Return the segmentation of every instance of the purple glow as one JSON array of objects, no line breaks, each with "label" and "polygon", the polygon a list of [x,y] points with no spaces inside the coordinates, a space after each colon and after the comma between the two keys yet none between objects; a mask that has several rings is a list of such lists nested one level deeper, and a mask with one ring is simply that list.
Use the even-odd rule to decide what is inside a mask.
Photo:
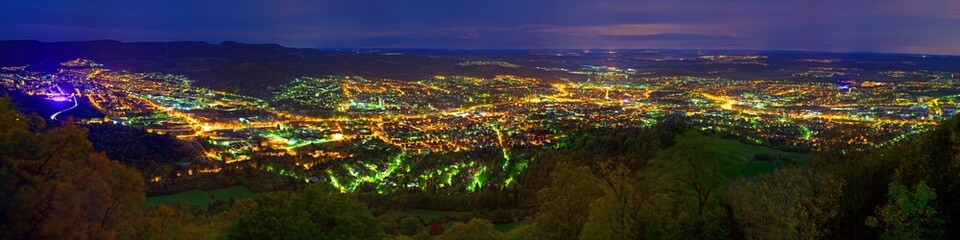
[{"label": "purple glow", "polygon": [[62,102],[69,101],[69,98],[66,96],[59,95],[55,96],[50,96],[46,99],[58,102]]},{"label": "purple glow", "polygon": [[364,1],[334,0],[237,1],[228,7],[217,1],[169,0],[165,1],[99,1],[95,4],[79,1],[0,1],[0,39],[33,39],[48,41],[110,39],[130,42],[194,40],[216,43],[227,40],[251,43],[275,43],[293,47],[316,48],[572,48],[624,48],[753,49],[960,54],[960,0],[897,1],[893,0],[784,1],[636,0],[602,1],[574,0],[548,1]]}]

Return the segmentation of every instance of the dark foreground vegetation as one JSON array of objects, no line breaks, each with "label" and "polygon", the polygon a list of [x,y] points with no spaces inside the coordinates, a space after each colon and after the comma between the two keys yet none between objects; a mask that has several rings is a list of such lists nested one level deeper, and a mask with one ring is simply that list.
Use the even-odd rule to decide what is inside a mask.
[{"label": "dark foreground vegetation", "polygon": [[[113,137],[69,123],[48,127],[41,118],[18,113],[6,97],[0,104],[0,239],[521,239],[861,239],[926,239],[956,236],[960,224],[960,119],[945,120],[938,128],[898,144],[866,152],[850,152],[843,146],[805,156],[745,145],[693,130],[682,122],[669,120],[650,128],[591,130],[571,137],[562,148],[538,151],[529,169],[505,188],[489,187],[473,193],[432,192],[411,190],[382,194],[366,193],[344,194],[321,184],[286,183],[279,179],[268,187],[249,187],[259,194],[251,198],[222,200],[201,207],[184,203],[144,204],[147,185],[140,174],[189,158],[191,149],[159,139],[143,138],[130,143],[155,145],[156,149],[131,146],[118,150],[101,144],[130,133],[118,129]],[[409,209],[443,210],[462,214],[426,218]],[[496,224],[517,223],[510,231],[499,231]],[[731,151],[750,152],[752,157],[737,155]],[[174,185],[157,187],[181,192]]]}]

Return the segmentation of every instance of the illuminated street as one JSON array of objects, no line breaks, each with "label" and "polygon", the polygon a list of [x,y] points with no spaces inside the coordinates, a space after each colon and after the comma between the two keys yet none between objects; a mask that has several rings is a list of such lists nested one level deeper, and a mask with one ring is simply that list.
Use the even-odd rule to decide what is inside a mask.
[{"label": "illuminated street", "polygon": [[[500,171],[513,172],[523,168],[524,162],[511,161],[512,148],[551,147],[559,139],[585,127],[608,128],[652,125],[667,116],[679,114],[701,124],[705,131],[735,135],[757,144],[772,144],[816,149],[838,143],[866,148],[885,145],[918,133],[955,113],[960,82],[938,75],[931,80],[898,82],[846,81],[840,83],[686,77],[647,77],[637,70],[598,66],[584,66],[579,69],[543,69],[587,76],[589,81],[573,81],[499,75],[492,78],[457,76],[436,76],[415,82],[347,76],[300,77],[278,88],[271,99],[262,99],[192,86],[192,80],[177,75],[115,71],[93,61],[79,59],[63,64],[58,73],[31,72],[25,68],[7,67],[2,75],[4,87],[34,95],[43,95],[52,101],[85,99],[107,117],[77,120],[88,123],[108,123],[142,127],[152,133],[174,135],[183,140],[202,143],[207,160],[231,163],[249,160],[254,156],[295,157],[298,169],[285,169],[277,173],[306,178],[315,164],[351,160],[355,154],[318,147],[335,142],[363,149],[393,148],[391,158],[355,165],[344,163],[345,174],[356,181],[346,184],[327,169],[328,180],[346,192],[365,182],[382,182],[408,159],[433,153],[449,153],[496,149],[502,153]],[[450,178],[464,169],[471,172],[460,177],[471,179],[467,189],[483,185],[490,166],[461,160],[428,175],[442,175],[440,185],[451,185]],[[705,60],[761,64],[764,56],[703,56]],[[508,62],[474,61],[459,64],[469,66],[490,64],[510,68],[520,67]],[[65,94],[58,84],[69,84],[78,88],[75,94]],[[923,72],[887,72],[888,75],[927,74]],[[794,75],[824,74],[820,68]],[[943,95],[929,95],[925,92],[948,93]],[[501,178],[507,184],[511,178]]]}]

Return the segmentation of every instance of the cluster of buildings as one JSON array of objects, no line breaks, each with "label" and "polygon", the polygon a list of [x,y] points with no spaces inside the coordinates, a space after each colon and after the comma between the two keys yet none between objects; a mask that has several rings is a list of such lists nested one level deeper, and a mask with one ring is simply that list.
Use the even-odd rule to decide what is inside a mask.
[{"label": "cluster of buildings", "polygon": [[[602,66],[584,66],[578,69],[541,68],[548,71],[564,71],[591,77],[586,82],[502,75],[489,78],[461,76],[437,76],[417,81],[366,78],[358,76],[300,77],[278,88],[271,98],[263,99],[193,86],[191,79],[178,75],[113,71],[89,60],[80,59],[64,63],[56,73],[34,72],[23,66],[3,67],[0,71],[0,86],[32,95],[81,98],[105,114],[105,118],[83,120],[92,123],[109,123],[137,126],[155,133],[173,135],[202,147],[207,158],[228,163],[249,160],[253,156],[293,157],[297,166],[308,169],[319,163],[351,159],[357,151],[323,148],[326,143],[337,142],[358,149],[399,151],[406,160],[410,156],[499,148],[509,162],[511,149],[519,147],[548,147],[559,139],[583,128],[609,128],[651,125],[669,114],[685,115],[705,130],[737,135],[759,144],[819,148],[842,144],[865,147],[886,144],[920,132],[941,120],[955,115],[960,94],[960,81],[949,74],[922,72],[895,72],[885,73],[904,77],[903,81],[889,82],[862,80],[841,81],[745,80],[683,76],[655,77],[639,70]],[[711,61],[737,61],[751,63],[762,60],[764,56],[721,56],[704,56]],[[799,76],[837,75],[842,70],[817,68],[795,74]],[[517,66],[503,61],[468,61],[459,65]]]}]

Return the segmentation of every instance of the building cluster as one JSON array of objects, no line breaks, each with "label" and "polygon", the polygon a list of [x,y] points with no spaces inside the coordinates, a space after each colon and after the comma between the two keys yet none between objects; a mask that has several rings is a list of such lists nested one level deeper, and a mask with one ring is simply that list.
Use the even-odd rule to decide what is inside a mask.
[{"label": "building cluster", "polygon": [[[669,115],[683,115],[705,130],[737,135],[760,144],[823,148],[843,143],[864,147],[887,144],[917,133],[956,113],[960,90],[960,82],[949,73],[899,71],[881,73],[904,78],[897,82],[858,80],[839,81],[745,80],[684,76],[652,77],[639,70],[600,66],[584,66],[578,69],[546,68],[540,69],[592,76],[589,80],[576,82],[559,79],[544,79],[503,75],[487,78],[460,76],[436,76],[418,81],[406,81],[347,76],[301,77],[277,88],[272,98],[267,100],[193,86],[190,79],[178,75],[113,71],[89,60],[79,59],[61,64],[63,68],[54,73],[34,72],[23,66],[3,67],[0,71],[0,84],[9,90],[61,100],[67,97],[79,98],[104,113],[106,118],[84,120],[142,127],[150,132],[174,135],[202,147],[207,158],[228,162],[245,161],[254,155],[273,156],[297,156],[297,165],[307,168],[319,163],[350,158],[355,153],[318,147],[330,142],[349,144],[357,149],[396,149],[406,155],[470,151],[478,149],[501,149],[507,160],[510,149],[521,147],[548,147],[559,139],[583,128],[610,128],[651,125]],[[766,56],[718,56],[703,56],[710,61],[731,61],[749,63],[761,60]],[[815,77],[841,74],[843,69],[812,68],[793,75]],[[467,61],[459,65],[489,65],[513,67],[510,63],[495,61]]]}]

